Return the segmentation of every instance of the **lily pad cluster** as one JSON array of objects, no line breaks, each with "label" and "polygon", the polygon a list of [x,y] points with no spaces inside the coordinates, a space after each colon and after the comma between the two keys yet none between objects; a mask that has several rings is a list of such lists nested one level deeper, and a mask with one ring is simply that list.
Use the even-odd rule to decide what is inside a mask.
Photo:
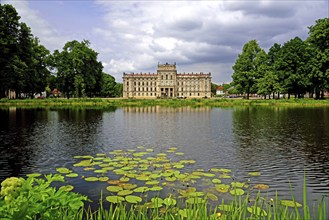
[{"label": "lily pad cluster", "polygon": [[[85,181],[90,182],[104,182],[107,193],[106,200],[113,204],[125,202],[132,204],[142,205],[151,208],[158,208],[162,207],[169,208],[175,206],[178,199],[181,199],[180,203],[192,205],[197,204],[204,204],[210,201],[215,203],[224,198],[227,199],[245,195],[253,190],[267,190],[270,186],[263,184],[250,184],[250,179],[246,181],[233,181],[231,169],[215,167],[206,170],[202,169],[197,169],[193,170],[194,165],[197,161],[183,158],[185,154],[181,152],[177,152],[177,148],[172,147],[168,148],[166,152],[155,152],[155,149],[139,146],[135,149],[123,150],[114,150],[105,154],[85,155],[75,156],[76,162],[71,169],[63,167],[57,168],[56,171],[69,178],[80,177]],[[248,178],[253,178],[261,175],[260,171],[248,172]],[[247,210],[251,213],[261,213],[265,215],[263,211],[254,207]],[[225,212],[230,208],[223,204],[218,208]],[[71,190],[74,188],[68,185],[65,190]],[[289,206],[288,202],[285,201],[281,204]]]}]

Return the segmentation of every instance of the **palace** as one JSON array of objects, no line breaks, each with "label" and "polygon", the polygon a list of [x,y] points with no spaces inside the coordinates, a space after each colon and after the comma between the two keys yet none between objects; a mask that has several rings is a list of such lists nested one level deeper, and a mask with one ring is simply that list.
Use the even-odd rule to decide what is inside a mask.
[{"label": "palace", "polygon": [[158,64],[158,69],[156,74],[152,73],[142,73],[138,74],[134,73],[126,74],[128,73],[123,73],[123,97],[128,98],[175,98],[173,97],[182,98],[207,98],[211,97],[211,73],[203,74],[205,73],[177,73],[176,67],[176,63],[172,64],[165,63],[167,64]]}]

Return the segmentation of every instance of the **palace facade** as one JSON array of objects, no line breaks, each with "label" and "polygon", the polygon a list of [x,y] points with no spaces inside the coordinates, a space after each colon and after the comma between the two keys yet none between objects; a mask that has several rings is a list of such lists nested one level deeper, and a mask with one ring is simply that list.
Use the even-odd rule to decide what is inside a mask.
[{"label": "palace facade", "polygon": [[134,73],[126,74],[128,73],[123,73],[123,97],[128,98],[172,98],[176,97],[181,98],[200,98],[211,97],[211,73],[181,73],[177,74],[176,63],[171,64],[165,63],[167,64],[158,64],[157,74],[151,73],[142,73],[138,74]]}]

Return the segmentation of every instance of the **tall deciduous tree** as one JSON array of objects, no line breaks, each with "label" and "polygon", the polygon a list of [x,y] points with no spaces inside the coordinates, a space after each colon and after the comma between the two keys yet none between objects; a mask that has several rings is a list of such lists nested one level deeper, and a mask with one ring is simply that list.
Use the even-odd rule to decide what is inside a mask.
[{"label": "tall deciduous tree", "polygon": [[309,36],[306,42],[309,43],[310,49],[312,54],[311,58],[311,62],[310,64],[312,68],[309,75],[311,81],[316,95],[315,98],[318,99],[320,98],[320,92],[322,92],[322,99],[323,97],[323,92],[326,86],[329,90],[328,83],[329,85],[329,18],[326,18],[317,20],[315,25],[309,27]]},{"label": "tall deciduous tree", "polygon": [[299,37],[295,37],[289,41],[284,44],[277,58],[277,66],[279,73],[280,82],[282,83],[282,87],[284,91],[288,93],[288,98],[290,98],[290,94],[295,94],[295,97],[301,98],[306,91],[310,84],[309,80],[307,76],[309,69],[308,64],[310,57],[310,55],[307,49],[307,45]]},{"label": "tall deciduous tree", "polygon": [[5,4],[5,5],[0,4],[0,98],[5,97],[5,93],[14,86],[14,76],[12,75],[15,71],[16,66],[14,64],[19,62],[18,55],[18,35],[20,26],[19,21],[20,17],[14,7],[10,5]]},{"label": "tall deciduous tree", "polygon": [[262,67],[261,66],[264,62],[266,58],[266,54],[259,46],[256,40],[252,40],[247,43],[244,46],[241,54],[239,54],[237,59],[233,67],[234,72],[232,78],[233,76],[233,83],[236,88],[240,88],[242,93],[246,94],[246,98],[249,99],[250,93],[257,92],[256,83],[260,77],[262,73],[261,71]]},{"label": "tall deciduous tree", "polygon": [[62,90],[68,99],[73,95],[77,97],[87,96],[91,97],[100,94],[101,89],[102,75],[102,71],[103,67],[101,62],[97,61],[97,53],[89,47],[90,41],[84,40],[81,42],[75,41],[67,42],[63,48],[63,52],[59,52],[57,49],[54,53],[54,65],[57,70],[57,74],[58,80],[61,86],[60,90]]}]

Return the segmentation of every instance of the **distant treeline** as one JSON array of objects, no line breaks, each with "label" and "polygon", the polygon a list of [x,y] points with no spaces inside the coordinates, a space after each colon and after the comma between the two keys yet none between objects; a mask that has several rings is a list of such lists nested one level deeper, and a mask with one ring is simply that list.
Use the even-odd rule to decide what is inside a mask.
[{"label": "distant treeline", "polygon": [[56,50],[52,53],[40,43],[38,38],[32,35],[30,27],[20,21],[20,17],[14,7],[8,4],[0,4],[0,98],[6,97],[9,92],[14,93],[16,98],[25,97],[34,97],[34,94],[46,91],[49,96],[55,91],[54,96],[71,97],[118,97],[122,96],[122,84],[115,82],[115,78],[110,75],[103,72],[103,64],[97,60],[98,53],[91,49],[89,41],[85,40],[81,42],[75,41],[67,42],[61,51]]},{"label": "distant treeline", "polygon": [[304,41],[297,37],[290,40],[282,45],[276,43],[271,47],[267,53],[259,46],[256,40],[252,40],[245,44],[233,67],[234,72],[232,76],[233,80],[231,84],[231,93],[240,94],[244,94],[247,99],[251,93],[265,96],[270,95],[280,97],[279,94],[287,94],[289,99],[291,94],[301,99],[307,93],[316,99],[323,98],[325,92],[329,90],[329,18],[316,20],[315,25],[309,27],[309,37]]}]

